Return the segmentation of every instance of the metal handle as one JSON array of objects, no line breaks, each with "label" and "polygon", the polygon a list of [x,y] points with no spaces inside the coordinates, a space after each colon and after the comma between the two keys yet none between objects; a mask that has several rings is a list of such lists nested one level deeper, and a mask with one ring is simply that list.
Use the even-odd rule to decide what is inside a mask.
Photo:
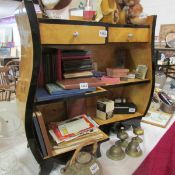
[{"label": "metal handle", "polygon": [[73,35],[74,37],[78,37],[80,35],[79,32],[74,32]]}]

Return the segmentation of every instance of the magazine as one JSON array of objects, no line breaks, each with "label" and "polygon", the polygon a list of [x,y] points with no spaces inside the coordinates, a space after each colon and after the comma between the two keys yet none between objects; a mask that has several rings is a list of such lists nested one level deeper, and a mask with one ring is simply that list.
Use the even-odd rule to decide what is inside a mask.
[{"label": "magazine", "polygon": [[66,120],[62,122],[53,122],[49,124],[49,132],[51,135],[54,141],[58,144],[62,142],[71,140],[83,135],[94,132],[95,130],[98,126],[90,117],[88,117],[84,114],[79,116],[78,116],[68,120]]}]

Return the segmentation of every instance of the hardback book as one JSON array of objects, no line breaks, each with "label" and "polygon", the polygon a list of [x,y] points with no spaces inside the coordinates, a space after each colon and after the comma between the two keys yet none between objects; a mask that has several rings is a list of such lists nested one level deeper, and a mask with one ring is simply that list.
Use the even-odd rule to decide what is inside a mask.
[{"label": "hardback book", "polygon": [[39,145],[40,145],[42,156],[45,157],[48,155],[46,147],[43,136],[41,130],[39,123],[37,119],[36,114],[33,113],[33,122],[36,133],[38,140]]},{"label": "hardback book", "polygon": [[42,136],[44,140],[45,145],[47,152],[48,156],[52,156],[52,147],[50,143],[46,127],[42,114],[40,111],[36,111],[38,112],[35,112],[36,116],[37,119],[41,130]]},{"label": "hardback book", "polygon": [[57,79],[58,81],[62,80],[62,54],[60,49],[58,49],[57,54]]},{"label": "hardback book", "polygon": [[63,68],[68,68],[73,66],[78,67],[85,65],[92,65],[92,63],[91,59],[77,60],[70,60],[72,59],[64,61],[63,62]]},{"label": "hardback book", "polygon": [[105,81],[106,86],[107,85],[117,84],[120,83],[120,78],[115,78],[106,76],[102,76],[104,77],[101,77],[101,79],[104,83]]},{"label": "hardback book", "polygon": [[58,85],[59,84],[52,83],[48,83],[47,85],[46,83],[46,88],[51,95],[61,95],[66,94],[70,95],[74,93],[74,94],[78,93],[82,91],[83,92],[89,92],[94,91],[97,89],[95,88],[90,88],[82,90],[78,89],[74,89],[66,90]]},{"label": "hardback book", "polygon": [[91,57],[91,55],[62,55],[62,59],[63,61],[70,60],[75,60],[73,59],[77,60],[90,59]]},{"label": "hardback book", "polygon": [[44,86],[46,86],[46,88],[51,95],[58,94],[64,93],[63,92],[63,90],[65,90],[56,84],[54,83],[48,83]]},{"label": "hardback book", "polygon": [[145,65],[138,65],[136,69],[136,78],[143,79],[145,79],[147,73],[148,67]]},{"label": "hardback book", "polygon": [[81,95],[83,95],[88,92],[91,92],[96,90],[96,87],[90,87],[87,89],[69,89],[69,90],[62,88],[61,91],[53,92],[55,93],[51,94],[44,88],[39,88],[36,90],[35,99],[36,102],[40,102],[44,101],[55,100],[65,98]]},{"label": "hardback book", "polygon": [[97,78],[93,77],[89,77],[91,78],[84,78],[70,79],[66,79],[61,81],[57,81],[57,84],[63,88],[66,89],[80,89],[82,83],[87,83],[88,85],[88,87],[96,87],[105,85],[105,83],[101,80]]},{"label": "hardback book", "polygon": [[74,67],[67,67],[63,69],[63,72],[66,73],[70,73],[84,71],[89,71],[93,70],[93,68],[92,64],[90,65],[83,65],[78,67],[72,66]]},{"label": "hardback book", "polygon": [[78,56],[76,55],[83,56],[88,55],[91,53],[89,51],[85,50],[64,50],[62,51],[62,55],[63,57],[67,56],[71,56],[69,55],[74,56]]},{"label": "hardback book", "polygon": [[117,77],[115,78],[119,77],[117,78],[123,77],[127,77],[127,75],[129,71],[129,69],[115,68],[107,68],[107,76],[112,77]]},{"label": "hardback book", "polygon": [[81,72],[77,72],[69,73],[65,73],[63,74],[64,78],[68,79],[66,78],[72,78],[85,77],[92,77],[93,75],[94,74],[90,71],[83,71]]}]

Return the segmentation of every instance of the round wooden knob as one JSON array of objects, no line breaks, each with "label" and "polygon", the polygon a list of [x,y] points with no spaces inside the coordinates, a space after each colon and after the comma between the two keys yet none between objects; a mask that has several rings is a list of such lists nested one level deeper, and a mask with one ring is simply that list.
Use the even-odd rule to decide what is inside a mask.
[{"label": "round wooden knob", "polygon": [[80,35],[79,32],[74,32],[73,35],[74,37],[78,37]]},{"label": "round wooden knob", "polygon": [[131,33],[129,33],[128,36],[128,38],[132,38],[134,35]]}]

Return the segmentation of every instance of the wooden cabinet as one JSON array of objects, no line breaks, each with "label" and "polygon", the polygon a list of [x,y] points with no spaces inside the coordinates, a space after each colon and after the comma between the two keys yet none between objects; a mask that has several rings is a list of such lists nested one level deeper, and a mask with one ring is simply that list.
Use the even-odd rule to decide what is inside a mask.
[{"label": "wooden cabinet", "polygon": [[[40,147],[36,136],[36,132],[33,126],[33,112],[36,108],[41,111],[43,120],[47,128],[47,123],[54,121],[60,121],[65,120],[67,116],[66,109],[66,104],[80,98],[84,99],[88,116],[90,116],[101,126],[120,121],[144,116],[146,113],[150,104],[154,86],[154,74],[152,62],[153,48],[153,43],[155,24],[155,16],[150,16],[147,21],[147,25],[142,26],[132,25],[114,25],[102,23],[79,21],[73,21],[46,19],[37,19],[32,2],[26,0],[21,5],[16,14],[16,18],[21,38],[22,49],[22,53],[20,75],[17,91],[17,100],[20,106],[21,114],[25,122],[26,134],[31,150],[39,163],[54,156],[64,156],[64,154],[73,150],[85,139],[90,138],[95,136],[88,135],[84,138],[79,139],[79,142],[73,145],[70,143],[71,146],[59,145],[59,148],[55,149],[51,140],[49,140],[50,150],[51,153],[44,157],[42,156]],[[76,96],[63,98],[57,98],[49,100],[37,101],[36,98],[37,85],[39,76],[39,71],[41,63],[44,65],[42,55],[48,50],[51,52],[56,49],[65,50],[79,50],[77,49],[91,51],[93,60],[98,66],[98,70],[102,71],[106,71],[106,68],[114,66],[119,59],[121,50],[125,50],[127,57],[124,63],[125,67],[131,70],[136,68],[140,64],[147,65],[148,71],[145,79],[136,79],[125,81],[120,81],[120,83],[112,84],[107,84],[101,87],[91,93],[87,93],[80,96]],[[95,119],[97,99],[104,98],[114,99],[120,97],[124,97],[136,104],[137,108],[137,112],[133,114],[121,115],[114,115],[111,119],[105,120]],[[95,139],[100,142],[107,140],[108,136],[103,131],[99,129],[101,137]],[[48,140],[50,136],[46,128],[45,129]]]}]

